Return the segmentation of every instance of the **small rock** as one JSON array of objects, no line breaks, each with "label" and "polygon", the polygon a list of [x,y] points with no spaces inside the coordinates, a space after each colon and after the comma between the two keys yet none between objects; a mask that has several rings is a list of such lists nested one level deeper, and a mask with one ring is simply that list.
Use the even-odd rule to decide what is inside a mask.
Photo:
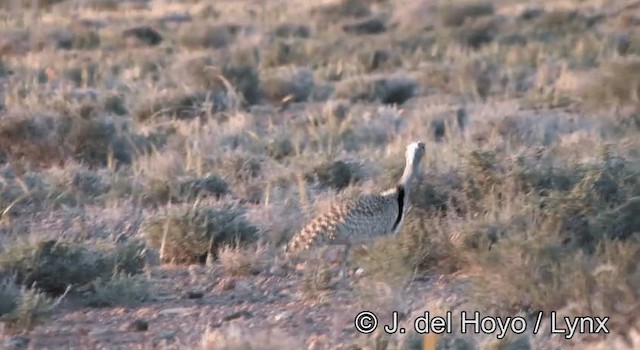
[{"label": "small rock", "polygon": [[183,315],[188,313],[194,309],[192,308],[182,307],[178,307],[176,308],[171,308],[162,310],[158,313],[161,315],[165,315],[169,316],[174,315]]},{"label": "small rock", "polygon": [[378,34],[386,31],[387,30],[385,22],[381,19],[377,18],[371,18],[365,20],[350,24],[346,24],[342,27],[345,32],[363,35],[364,34]]},{"label": "small rock", "polygon": [[164,16],[159,19],[159,22],[163,24],[176,23],[187,23],[192,21],[192,16],[188,13],[172,13],[174,14],[169,14]]},{"label": "small rock", "polygon": [[285,311],[281,313],[280,313],[275,316],[274,315],[274,320],[277,321],[286,320],[290,318],[292,314],[291,313],[290,311]]},{"label": "small rock", "polygon": [[357,268],[354,274],[354,275],[358,277],[361,276],[365,273],[365,270],[361,268]]},{"label": "small rock", "polygon": [[128,328],[128,330],[139,332],[147,331],[149,326],[148,322],[146,320],[140,319],[136,319],[135,321],[131,322]]},{"label": "small rock", "polygon": [[140,42],[150,46],[154,46],[159,44],[163,40],[161,35],[154,29],[148,26],[142,26],[138,27],[134,27],[126,30],[122,33],[123,38],[128,39],[132,38],[137,40]]},{"label": "small rock", "polygon": [[102,327],[98,328],[96,328],[92,330],[89,332],[88,333],[89,336],[95,337],[107,334],[110,332],[108,328]]},{"label": "small rock", "polygon": [[158,335],[159,340],[160,339],[164,339],[169,340],[173,338],[174,338],[177,333],[176,331],[166,331]]},{"label": "small rock", "polygon": [[235,312],[228,315],[223,318],[224,321],[229,321],[241,318],[249,318],[253,317],[253,314],[251,312],[244,310],[240,310],[242,311]]},{"label": "small rock", "polygon": [[280,266],[274,265],[269,269],[269,273],[272,275],[277,276],[286,276],[286,272],[284,268]]},{"label": "small rock", "polygon": [[203,297],[204,296],[204,292],[203,291],[193,290],[189,290],[191,291],[187,291],[186,296],[189,299],[199,299]]}]

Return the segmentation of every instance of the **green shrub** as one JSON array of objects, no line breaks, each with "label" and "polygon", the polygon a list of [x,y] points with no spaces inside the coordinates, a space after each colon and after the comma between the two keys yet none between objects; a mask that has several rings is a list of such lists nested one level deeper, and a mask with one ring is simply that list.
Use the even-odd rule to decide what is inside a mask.
[{"label": "green shrub", "polygon": [[134,242],[130,242],[123,246],[108,244],[94,246],[67,241],[51,239],[41,239],[32,243],[18,243],[9,247],[0,254],[0,274],[15,274],[17,283],[29,288],[33,287],[53,295],[60,295],[66,291],[68,287],[83,286],[99,277],[110,278],[114,273],[119,272],[133,274],[140,273],[144,265],[144,246]]},{"label": "green shrub", "polygon": [[12,279],[5,279],[0,282],[0,321],[4,326],[5,333],[15,333],[32,330],[35,326],[44,323],[50,318],[53,308],[56,306],[57,302],[51,299],[44,294],[37,291],[15,284]]}]

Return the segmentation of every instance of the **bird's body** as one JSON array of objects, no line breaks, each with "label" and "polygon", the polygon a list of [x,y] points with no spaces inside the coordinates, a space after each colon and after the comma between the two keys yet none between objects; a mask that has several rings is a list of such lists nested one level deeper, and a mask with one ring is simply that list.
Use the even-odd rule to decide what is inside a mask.
[{"label": "bird's body", "polygon": [[287,251],[292,252],[303,251],[315,245],[341,245],[362,243],[379,236],[395,232],[400,226],[402,219],[401,211],[404,204],[402,199],[397,192],[405,190],[400,188],[383,194],[368,194],[354,200],[350,200],[333,205],[330,210],[316,217],[303,228],[289,243]]},{"label": "bird's body", "polygon": [[288,254],[301,252],[317,245],[345,245],[343,263],[351,245],[364,243],[379,236],[396,233],[402,225],[408,204],[408,187],[420,165],[421,160],[425,152],[425,145],[421,142],[414,142],[407,146],[405,171],[397,186],[382,193],[361,195],[358,199],[341,202],[333,205],[330,210],[316,217],[303,227],[301,231],[292,238],[286,248]]}]

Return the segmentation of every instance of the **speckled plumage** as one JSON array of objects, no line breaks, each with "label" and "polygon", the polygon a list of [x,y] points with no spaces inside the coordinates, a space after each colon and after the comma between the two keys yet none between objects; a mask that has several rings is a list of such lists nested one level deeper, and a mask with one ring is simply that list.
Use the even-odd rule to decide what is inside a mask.
[{"label": "speckled plumage", "polygon": [[334,244],[345,244],[363,242],[375,237],[394,232],[395,222],[399,214],[397,190],[387,194],[371,194],[362,196],[355,200],[350,200],[336,204],[328,211],[316,217],[303,228],[290,242],[288,248],[289,252],[303,251],[315,245]]},{"label": "speckled plumage", "polygon": [[419,166],[424,153],[424,142],[414,142],[407,146],[406,157],[407,162],[402,178],[396,187],[379,194],[370,194],[364,195],[357,199],[341,202],[333,205],[330,210],[316,217],[303,227],[301,231],[292,238],[286,248],[287,253],[297,253],[308,249],[316,245],[346,245],[345,256],[351,244],[363,243],[379,236],[395,233],[400,229],[408,203],[408,186]]}]

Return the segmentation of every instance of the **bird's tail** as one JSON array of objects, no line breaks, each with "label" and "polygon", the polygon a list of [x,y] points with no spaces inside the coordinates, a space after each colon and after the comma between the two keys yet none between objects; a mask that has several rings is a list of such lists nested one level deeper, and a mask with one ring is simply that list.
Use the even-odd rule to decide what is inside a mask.
[{"label": "bird's tail", "polygon": [[289,256],[293,254],[297,251],[298,245],[298,243],[296,237],[293,238],[293,239],[288,242],[287,243],[283,248],[283,251],[286,256]]},{"label": "bird's tail", "polygon": [[281,248],[281,252],[283,253],[285,257],[290,257],[288,256],[294,255],[297,250],[297,247],[298,243],[295,236],[290,240]]}]

